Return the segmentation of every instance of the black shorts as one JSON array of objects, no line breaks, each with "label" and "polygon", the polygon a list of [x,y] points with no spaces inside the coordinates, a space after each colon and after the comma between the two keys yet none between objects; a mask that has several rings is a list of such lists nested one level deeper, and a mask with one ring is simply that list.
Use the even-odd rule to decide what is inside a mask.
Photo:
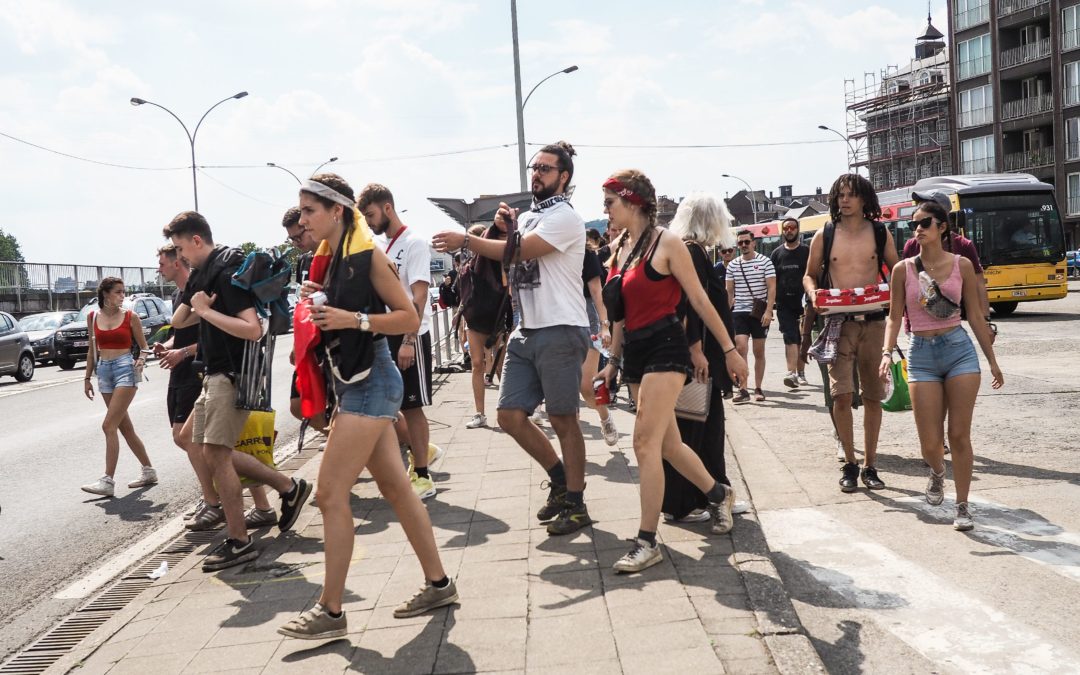
[{"label": "black shorts", "polygon": [[170,425],[185,423],[193,410],[195,402],[202,392],[202,384],[197,379],[194,383],[186,382],[174,387],[170,386],[167,390],[167,408]]},{"label": "black shorts", "polygon": [[750,312],[733,312],[732,316],[735,335],[748,335],[754,339],[766,339],[769,329],[761,325],[761,320],[752,318]]},{"label": "black shorts", "polygon": [[[402,400],[401,409],[406,410],[432,405],[432,350],[431,335],[430,331],[419,337],[417,359],[411,367],[401,372],[404,385],[404,395]],[[386,336],[392,359],[397,365],[397,354],[403,340],[403,336]]]},{"label": "black shorts", "polygon": [[662,320],[661,322],[627,334],[624,345],[623,355],[623,372],[622,381],[628,383],[640,383],[645,374],[656,372],[678,372],[688,376],[693,372],[687,339],[681,323]]},{"label": "black shorts", "polygon": [[776,310],[776,314],[783,339],[785,345],[797,345],[801,343],[801,321],[803,310],[801,305],[786,305],[777,303]]}]

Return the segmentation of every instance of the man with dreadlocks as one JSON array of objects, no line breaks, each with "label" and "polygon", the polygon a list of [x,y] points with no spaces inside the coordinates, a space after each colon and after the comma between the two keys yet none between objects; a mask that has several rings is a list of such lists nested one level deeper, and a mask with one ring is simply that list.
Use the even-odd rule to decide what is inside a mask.
[{"label": "man with dreadlocks", "polygon": [[[590,346],[588,317],[581,282],[586,238],[583,218],[571,207],[567,193],[573,174],[573,148],[564,142],[544,146],[536,155],[531,166],[533,202],[532,209],[518,216],[518,236],[504,241],[469,236],[459,231],[441,231],[432,241],[439,252],[464,248],[486,258],[502,260],[507,247],[516,245],[509,277],[522,320],[509,339],[498,405],[498,423],[549,473],[550,493],[547,502],[536,515],[540,521],[549,521],[548,534],[569,534],[592,523],[584,503],[585,446],[577,415],[582,366]],[[563,450],[561,462],[548,438],[528,417],[545,400],[547,413]],[[515,220],[515,215],[506,204],[501,204],[496,220],[506,223]]]},{"label": "man with dreadlocks", "polygon": [[[826,318],[825,332],[836,339],[835,358],[828,368],[833,420],[846,457],[840,484],[842,492],[855,492],[859,477],[868,489],[882,489],[884,484],[877,474],[875,463],[885,386],[876,372],[881,360],[880,352],[884,344],[886,310],[862,314],[845,314]],[[852,289],[881,282],[883,262],[890,270],[899,259],[892,236],[880,221],[881,211],[876,194],[870,181],[858,174],[843,174],[835,181],[829,193],[831,221],[812,239],[804,283],[805,290],[815,302],[817,288]],[[864,463],[861,473],[855,457],[852,405],[856,367],[858,372],[864,415]]]}]

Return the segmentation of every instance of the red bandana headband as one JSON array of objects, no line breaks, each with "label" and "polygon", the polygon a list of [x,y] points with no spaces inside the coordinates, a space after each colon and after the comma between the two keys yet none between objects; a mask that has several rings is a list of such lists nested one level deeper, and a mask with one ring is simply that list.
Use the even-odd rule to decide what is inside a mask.
[{"label": "red bandana headband", "polygon": [[604,182],[602,187],[614,192],[631,203],[643,207],[646,203],[642,197],[623,184],[617,178],[610,178]]}]

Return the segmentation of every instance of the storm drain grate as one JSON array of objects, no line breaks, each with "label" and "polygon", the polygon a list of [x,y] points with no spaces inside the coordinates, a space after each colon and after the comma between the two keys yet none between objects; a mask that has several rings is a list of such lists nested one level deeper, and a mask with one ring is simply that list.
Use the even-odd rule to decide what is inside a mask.
[{"label": "storm drain grate", "polygon": [[111,612],[77,614],[66,619],[27,649],[28,652],[38,652],[69,651],[91,633],[106,622],[112,616]]},{"label": "storm drain grate", "polygon": [[84,607],[79,609],[77,613],[90,612],[107,612],[114,613],[122,609],[132,600],[152,584],[152,580],[144,576],[140,579],[124,579],[115,584]]},{"label": "storm drain grate", "polygon": [[64,650],[51,653],[23,652],[18,655],[0,667],[0,674],[7,675],[13,674],[36,675],[43,672],[71,649]]}]

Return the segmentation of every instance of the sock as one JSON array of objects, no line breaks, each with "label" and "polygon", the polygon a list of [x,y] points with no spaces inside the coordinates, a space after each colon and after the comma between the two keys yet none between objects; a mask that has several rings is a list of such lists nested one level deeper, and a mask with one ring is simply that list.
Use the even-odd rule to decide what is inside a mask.
[{"label": "sock", "polygon": [[419,478],[430,478],[429,470],[428,467],[414,467],[414,471]]},{"label": "sock", "polygon": [[706,493],[708,500],[713,503],[722,503],[726,497],[727,491],[726,487],[721,482],[715,482],[713,487]]},{"label": "sock", "polygon": [[450,581],[449,577],[445,576],[441,579],[436,581],[432,581],[431,584],[434,587],[440,589],[445,588],[449,585]]},{"label": "sock", "polygon": [[566,478],[563,464],[560,460],[551,468],[547,470],[548,475],[551,482],[556,485],[562,486],[566,486]]},{"label": "sock", "polygon": [[343,610],[339,610],[337,613],[331,612],[327,609],[326,611],[327,615],[334,619],[340,619],[343,615]]},{"label": "sock", "polygon": [[646,541],[650,546],[654,547],[657,545],[656,540],[656,533],[643,530],[639,530],[638,533],[637,538],[641,540]]},{"label": "sock", "polygon": [[583,491],[569,491],[569,489],[566,493],[565,500],[569,503],[576,505],[583,505]]}]

